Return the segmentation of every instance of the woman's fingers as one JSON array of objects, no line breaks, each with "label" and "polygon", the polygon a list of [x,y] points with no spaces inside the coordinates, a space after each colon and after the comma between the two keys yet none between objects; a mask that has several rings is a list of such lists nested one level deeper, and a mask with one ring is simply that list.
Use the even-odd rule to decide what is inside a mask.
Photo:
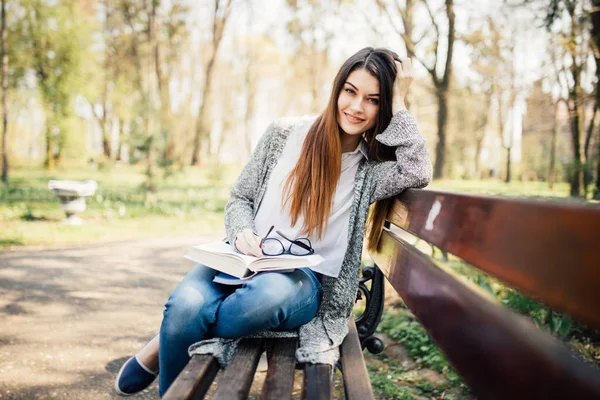
[{"label": "woman's fingers", "polygon": [[411,59],[407,57],[402,57],[400,61],[396,61],[397,72],[394,84],[394,93],[393,97],[392,110],[394,114],[401,110],[406,110],[405,99],[409,90],[410,85],[413,79],[413,72]]},{"label": "woman's fingers", "polygon": [[412,62],[410,58],[409,57],[405,57],[400,59],[400,62],[396,61],[397,70],[396,81],[397,81],[401,78],[412,78],[413,72]]},{"label": "woman's fingers", "polygon": [[397,90],[398,95],[402,96],[402,97],[406,96],[409,87],[413,79],[412,63],[409,57],[401,58],[401,62],[397,62],[397,73],[395,83]]},{"label": "woman's fingers", "polygon": [[408,57],[404,57],[406,58],[401,58],[401,64],[402,72],[403,72],[405,76],[411,76],[412,78],[412,62],[410,58]]},{"label": "woman's fingers", "polygon": [[262,257],[263,255],[261,245],[262,238],[256,234],[252,233],[251,237],[250,241],[251,239],[252,254],[256,256],[257,257]]},{"label": "woman's fingers", "polygon": [[240,253],[250,255],[257,257],[261,257],[263,256],[261,247],[260,246],[261,238],[257,235],[250,229],[246,229],[238,233],[236,237],[235,246]]}]

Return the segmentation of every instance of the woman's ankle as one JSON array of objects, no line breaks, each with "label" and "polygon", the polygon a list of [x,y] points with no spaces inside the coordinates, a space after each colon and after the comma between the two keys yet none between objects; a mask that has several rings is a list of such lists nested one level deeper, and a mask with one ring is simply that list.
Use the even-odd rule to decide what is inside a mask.
[{"label": "woman's ankle", "polygon": [[138,355],[135,356],[135,357],[139,365],[147,372],[153,375],[157,375],[159,370],[157,360],[155,363],[149,362],[147,361],[149,360],[145,360]]},{"label": "woman's ankle", "polygon": [[159,366],[158,357],[151,357],[145,356],[147,357],[141,356],[139,353],[135,356],[138,362],[146,371],[150,373],[157,374],[159,369]]}]

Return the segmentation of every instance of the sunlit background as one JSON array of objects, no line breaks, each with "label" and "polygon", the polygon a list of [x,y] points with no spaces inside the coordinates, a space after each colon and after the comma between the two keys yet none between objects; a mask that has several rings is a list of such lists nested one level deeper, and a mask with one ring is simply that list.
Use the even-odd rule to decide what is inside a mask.
[{"label": "sunlit background", "polygon": [[[597,175],[598,131],[594,126],[597,82],[590,1],[460,1],[422,0],[310,1],[156,1],[6,1],[6,21],[8,34],[7,153],[15,168],[22,163],[47,166],[128,163],[148,163],[153,168],[243,162],[270,121],[282,116],[320,113],[327,100],[334,74],[346,58],[364,46],[384,46],[415,59],[416,78],[409,101],[436,164],[436,178],[469,179],[498,179],[571,183],[572,194],[582,195]],[[447,118],[439,117],[440,109],[447,112]],[[574,5],[571,19],[568,4]]]},{"label": "sunlit background", "polygon": [[[600,96],[600,0],[170,0],[0,0],[5,11],[2,24],[1,153],[3,183],[0,187],[0,299],[0,398],[108,398],[118,364],[157,331],[165,298],[191,266],[182,260],[185,246],[224,237],[223,212],[231,186],[268,124],[276,118],[320,113],[328,100],[334,75],[347,57],[366,46],[384,46],[413,59],[416,74],[408,100],[435,165],[434,189],[597,205],[600,198],[600,124],[597,114]],[[390,339],[384,357],[366,356],[377,398],[470,399],[470,392],[423,329],[391,289],[380,331]],[[450,260],[424,242],[420,243],[436,260],[569,345],[587,361],[600,366],[600,332],[584,326],[450,256]],[[58,199],[49,189],[49,180],[96,180],[98,188],[87,200],[79,225],[67,224]],[[157,398],[154,387],[139,398]]]}]

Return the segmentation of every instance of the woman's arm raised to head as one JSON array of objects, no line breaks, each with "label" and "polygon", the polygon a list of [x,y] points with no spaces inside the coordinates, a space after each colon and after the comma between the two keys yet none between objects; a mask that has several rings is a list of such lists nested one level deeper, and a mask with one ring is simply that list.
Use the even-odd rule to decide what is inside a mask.
[{"label": "woman's arm raised to head", "polygon": [[408,188],[422,188],[428,185],[432,176],[432,165],[425,144],[425,139],[419,132],[415,120],[407,110],[400,110],[393,117],[389,125],[384,132],[376,136],[376,140],[385,145],[395,148],[396,161],[376,162],[373,168],[374,180],[370,201],[373,202],[396,195]]},{"label": "woman's arm raised to head", "polygon": [[269,146],[275,129],[275,125],[273,122],[267,129],[259,141],[248,162],[234,183],[231,190],[230,196],[224,210],[225,227],[228,240],[233,246],[237,234],[246,228],[255,231],[254,221],[255,209],[256,206],[255,201],[259,190],[262,177],[264,173]]},{"label": "woman's arm raised to head", "polygon": [[404,102],[413,79],[413,70],[411,58],[402,58],[400,61],[396,60],[397,72],[394,83],[393,109],[394,115],[386,129],[374,139],[387,146],[395,148],[396,161],[378,162],[374,167],[374,184],[370,199],[371,203],[386,198],[394,196],[409,188],[421,188],[428,185],[432,177],[432,167],[423,136],[419,132],[415,120],[407,110]]}]

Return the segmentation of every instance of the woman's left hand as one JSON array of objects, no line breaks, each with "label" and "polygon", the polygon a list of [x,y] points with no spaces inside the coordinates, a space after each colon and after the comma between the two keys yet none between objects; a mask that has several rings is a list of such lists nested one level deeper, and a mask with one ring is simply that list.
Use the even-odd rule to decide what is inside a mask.
[{"label": "woman's left hand", "polygon": [[411,84],[414,78],[413,73],[412,63],[410,58],[406,57],[401,59],[401,63],[396,61],[397,72],[394,84],[393,107],[393,113],[395,114],[401,110],[406,110],[405,99],[408,93]]}]

